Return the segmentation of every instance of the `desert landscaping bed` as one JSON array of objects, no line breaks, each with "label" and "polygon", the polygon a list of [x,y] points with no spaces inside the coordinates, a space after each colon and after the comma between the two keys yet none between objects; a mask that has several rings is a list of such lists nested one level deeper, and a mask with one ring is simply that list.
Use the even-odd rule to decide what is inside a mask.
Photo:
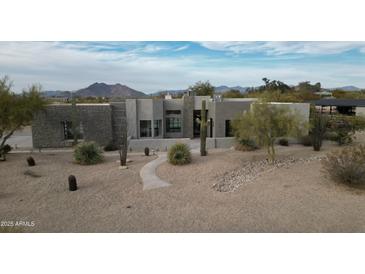
[{"label": "desert landscaping bed", "polygon": [[[72,153],[33,153],[37,166],[29,168],[25,160],[28,154],[10,154],[7,162],[0,163],[1,174],[0,185],[0,210],[1,220],[34,222],[34,226],[24,227],[23,232],[365,232],[365,191],[333,183],[325,177],[321,170],[320,158],[328,151],[338,147],[326,144],[322,152],[314,152],[311,147],[296,146],[278,147],[279,163],[290,162],[262,172],[248,181],[241,181],[233,191],[217,191],[215,186],[239,171],[238,176],[243,175],[242,170],[249,161],[255,163],[265,161],[266,151],[241,152],[230,150],[210,150],[205,158],[194,154],[192,163],[184,166],[173,166],[167,163],[162,164],[157,170],[157,174],[163,179],[171,183],[169,187],[143,191],[139,171],[143,165],[156,158],[153,156],[146,157],[141,154],[128,155],[131,160],[128,170],[118,170],[117,156],[107,156],[104,163],[90,166],[81,166],[73,163]],[[75,193],[68,191],[67,178],[69,174],[74,174],[78,180],[79,188]],[[23,173],[29,169],[42,177],[32,177]]]}]

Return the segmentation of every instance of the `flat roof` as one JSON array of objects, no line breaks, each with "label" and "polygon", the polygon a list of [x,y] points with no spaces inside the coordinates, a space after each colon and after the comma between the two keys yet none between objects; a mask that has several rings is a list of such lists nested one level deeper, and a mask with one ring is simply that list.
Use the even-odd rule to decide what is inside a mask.
[{"label": "flat roof", "polygon": [[315,103],[313,104],[320,106],[350,106],[361,107],[365,107],[365,99],[321,99],[313,102]]}]

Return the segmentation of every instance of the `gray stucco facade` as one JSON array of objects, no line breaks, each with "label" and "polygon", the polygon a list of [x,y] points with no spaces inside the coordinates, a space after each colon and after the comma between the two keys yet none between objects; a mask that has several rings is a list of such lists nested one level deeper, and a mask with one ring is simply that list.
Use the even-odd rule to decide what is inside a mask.
[{"label": "gray stucco facade", "polygon": [[[206,96],[185,96],[180,99],[127,99],[122,102],[113,102],[109,104],[80,104],[76,105],[78,126],[82,129],[83,141],[94,141],[103,146],[118,140],[121,134],[120,121],[126,118],[128,135],[132,140],[142,139],[153,144],[154,140],[168,138],[191,138],[198,137],[199,127],[195,120],[200,117],[201,103],[204,99],[207,103],[208,137],[213,138],[223,138],[230,137],[230,122],[241,113],[248,110],[255,99],[212,99]],[[54,148],[70,146],[73,140],[67,134],[68,128],[75,115],[70,104],[48,105],[46,110],[35,115],[32,126],[33,148]],[[309,104],[290,104],[291,107],[303,109],[304,116],[309,116]]]}]

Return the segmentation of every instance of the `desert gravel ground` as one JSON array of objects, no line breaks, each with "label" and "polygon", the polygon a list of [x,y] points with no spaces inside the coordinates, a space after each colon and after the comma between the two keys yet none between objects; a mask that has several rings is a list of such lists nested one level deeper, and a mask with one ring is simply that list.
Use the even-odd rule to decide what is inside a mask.
[{"label": "desert gravel ground", "polygon": [[[8,221],[35,221],[34,227],[25,227],[24,232],[365,232],[365,190],[356,189],[336,184],[325,178],[321,172],[320,161],[300,162],[265,173],[249,183],[240,185],[234,192],[218,192],[212,187],[227,172],[235,170],[248,160],[261,160],[265,158],[265,151],[243,152],[228,150],[210,150],[205,158],[194,154],[192,164],[176,167],[164,162],[156,172],[161,178],[172,183],[170,187],[143,191],[138,170],[155,156],[130,155],[131,162],[128,170],[119,170],[116,162],[118,156],[108,156],[105,163],[93,166],[80,166],[72,163],[72,153],[49,153],[33,154],[38,165],[28,169],[25,160],[27,154],[10,154],[7,162],[0,162],[0,219]],[[288,147],[278,147],[279,158],[289,157],[308,157],[322,155],[335,147],[327,144],[322,152],[313,152],[312,148],[296,145]],[[77,177],[80,190],[70,193],[67,188],[67,176],[72,173]],[[41,178],[33,178],[22,174],[29,169],[39,174]]]}]

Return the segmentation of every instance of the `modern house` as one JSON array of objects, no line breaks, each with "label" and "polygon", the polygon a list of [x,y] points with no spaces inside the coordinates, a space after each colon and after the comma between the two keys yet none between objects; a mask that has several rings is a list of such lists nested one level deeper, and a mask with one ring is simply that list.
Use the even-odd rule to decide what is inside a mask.
[{"label": "modern house", "polygon": [[[251,105],[257,99],[253,98],[222,99],[219,95],[212,98],[208,96],[192,96],[186,95],[180,99],[127,99],[121,102],[112,102],[108,104],[77,104],[74,110],[70,104],[57,104],[47,106],[46,110],[36,115],[32,124],[33,148],[52,148],[69,146],[72,142],[73,137],[72,130],[72,122],[76,120],[79,131],[79,138],[88,141],[94,141],[103,146],[120,138],[121,131],[120,124],[121,119],[126,119],[128,135],[132,140],[144,140],[144,144],[153,144],[157,147],[162,145],[155,143],[159,140],[163,143],[169,142],[169,139],[200,137],[200,128],[198,120],[201,116],[202,101],[205,100],[207,106],[206,115],[208,122],[208,137],[217,143],[215,139],[223,139],[227,137],[232,137],[231,122],[235,117],[245,111],[249,110]],[[309,104],[303,103],[285,103],[291,108],[297,109],[305,119],[309,119]]]},{"label": "modern house", "polygon": [[317,110],[318,111],[322,113],[334,114],[339,113],[337,114],[352,115],[365,115],[365,99],[321,99],[314,102],[315,105]]}]

